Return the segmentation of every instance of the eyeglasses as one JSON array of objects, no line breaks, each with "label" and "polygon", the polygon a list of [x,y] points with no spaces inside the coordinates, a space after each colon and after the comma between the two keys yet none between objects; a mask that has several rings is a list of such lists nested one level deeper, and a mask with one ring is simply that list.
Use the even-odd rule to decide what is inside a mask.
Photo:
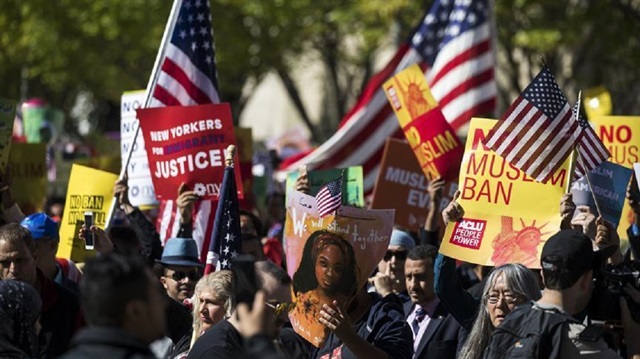
[{"label": "eyeglasses", "polygon": [[502,298],[508,305],[515,304],[521,301],[525,296],[521,294],[517,293],[509,292],[502,292],[498,293],[492,293],[485,296],[485,300],[490,304],[494,305],[499,303]]},{"label": "eyeglasses", "polygon": [[396,260],[401,261],[402,261],[406,260],[408,252],[406,251],[394,251],[388,250],[385,254],[383,258],[384,261],[387,262],[391,260],[391,258],[395,256]]},{"label": "eyeglasses", "polygon": [[286,311],[287,313],[291,311],[295,308],[296,304],[297,303],[277,302],[275,303],[265,302],[266,305],[271,308],[274,309],[276,315],[280,315],[282,313]]},{"label": "eyeglasses", "polygon": [[188,273],[183,272],[179,271],[174,271],[171,275],[170,277],[177,282],[179,282],[188,277],[190,281],[197,281],[203,276],[197,271],[192,271]]}]

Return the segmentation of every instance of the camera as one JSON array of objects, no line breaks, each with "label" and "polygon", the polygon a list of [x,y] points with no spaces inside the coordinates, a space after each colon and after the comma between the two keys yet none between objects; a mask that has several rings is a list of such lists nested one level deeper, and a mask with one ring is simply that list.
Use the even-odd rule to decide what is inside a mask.
[{"label": "camera", "polygon": [[636,289],[640,290],[640,260],[633,260],[627,255],[621,264],[615,265],[608,264],[598,272],[594,272],[594,287],[592,296],[589,305],[589,316],[592,320],[608,322],[621,322],[621,311],[619,301],[620,296],[625,296],[632,317],[636,322],[640,322],[640,306],[622,290],[627,284],[631,284]]}]

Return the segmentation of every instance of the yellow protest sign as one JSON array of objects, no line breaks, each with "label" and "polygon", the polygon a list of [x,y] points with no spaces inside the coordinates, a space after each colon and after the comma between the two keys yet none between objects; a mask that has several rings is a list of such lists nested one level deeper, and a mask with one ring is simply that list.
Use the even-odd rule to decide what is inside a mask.
[{"label": "yellow protest sign", "polygon": [[[596,132],[608,149],[612,156],[609,160],[614,163],[633,169],[633,164],[640,161],[640,116],[600,116],[590,120]],[[634,212],[629,205],[628,201],[625,201],[617,231],[620,237],[624,239],[628,238],[626,231],[629,226],[634,222],[635,218]]]},{"label": "yellow protest sign", "polygon": [[79,165],[73,164],[71,171],[67,192],[65,207],[60,228],[60,243],[56,256],[71,259],[77,262],[82,262],[87,258],[93,256],[96,252],[85,250],[84,242],[78,237],[78,232],[84,221],[84,211],[90,211],[94,212],[94,225],[104,229],[106,218],[113,199],[112,191],[114,183],[119,177],[115,174]]},{"label": "yellow protest sign", "polygon": [[451,223],[447,226],[440,250],[445,255],[468,262],[485,265],[500,265],[506,263],[520,263],[531,268],[539,268],[539,257],[545,241],[554,233],[558,231],[560,222],[559,205],[566,183],[569,179],[569,158],[552,176],[546,183],[539,183],[519,169],[511,165],[503,158],[483,145],[485,137],[497,121],[473,118],[471,121],[464,155],[460,170],[459,187],[461,194],[458,200],[466,212],[463,221]]},{"label": "yellow protest sign", "polygon": [[16,102],[11,100],[0,98],[0,170],[5,171],[8,163],[10,151],[11,141],[13,130],[14,120],[16,109]]},{"label": "yellow protest sign", "polygon": [[13,198],[17,203],[25,214],[31,214],[42,210],[47,193],[46,145],[43,143],[14,143],[11,147],[9,158],[8,171],[11,181],[11,193]]}]

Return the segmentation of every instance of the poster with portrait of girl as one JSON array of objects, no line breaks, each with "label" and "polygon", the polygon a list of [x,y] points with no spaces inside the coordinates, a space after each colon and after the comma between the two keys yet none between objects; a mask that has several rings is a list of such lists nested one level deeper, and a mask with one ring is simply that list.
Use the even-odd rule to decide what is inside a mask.
[{"label": "poster with portrait of girl", "polygon": [[395,210],[391,209],[370,210],[345,206],[324,217],[319,217],[315,198],[296,191],[291,191],[287,196],[287,215],[284,234],[287,245],[286,254],[289,274],[293,279],[293,294],[295,305],[288,315],[295,331],[315,346],[320,347],[328,334],[328,330],[318,319],[323,304],[347,308],[358,290],[366,284],[369,277],[386,252],[390,239],[394,220]]}]

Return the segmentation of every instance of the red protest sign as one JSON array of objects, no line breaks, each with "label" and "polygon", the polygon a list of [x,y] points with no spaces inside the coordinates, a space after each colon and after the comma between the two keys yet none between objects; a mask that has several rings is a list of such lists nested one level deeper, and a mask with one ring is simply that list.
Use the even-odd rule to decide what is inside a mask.
[{"label": "red protest sign", "polygon": [[[136,110],[144,138],[154,188],[158,199],[175,199],[180,185],[183,181],[201,197],[211,199],[218,199],[225,166],[224,151],[230,144],[236,144],[230,108],[227,103],[181,107],[183,106],[141,109]],[[234,169],[239,198],[243,197],[240,166],[236,165]],[[239,164],[238,155],[236,154],[234,163]]]}]

